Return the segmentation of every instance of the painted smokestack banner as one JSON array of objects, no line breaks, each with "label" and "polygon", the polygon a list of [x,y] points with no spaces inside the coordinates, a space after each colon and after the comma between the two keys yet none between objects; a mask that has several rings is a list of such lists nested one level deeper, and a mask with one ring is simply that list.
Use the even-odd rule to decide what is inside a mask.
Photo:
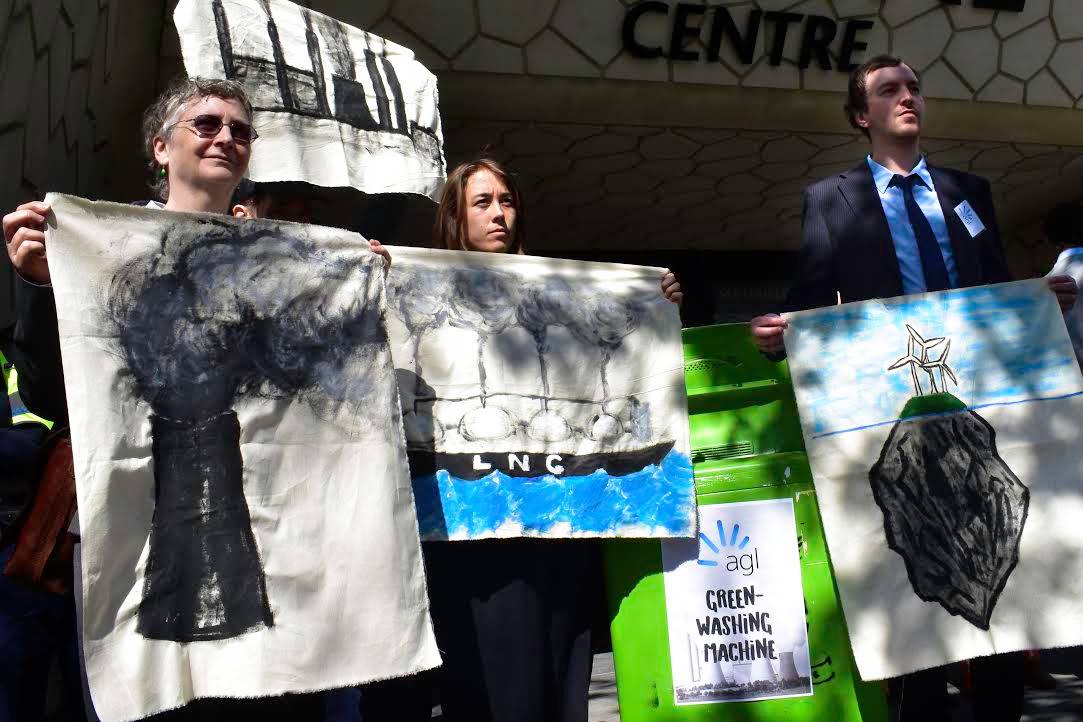
[{"label": "painted smokestack banner", "polygon": [[1080,644],[1083,633],[1074,622],[1032,626],[1026,619],[1082,617],[1083,571],[1063,570],[1062,552],[1083,545],[1083,531],[1076,520],[1083,511],[1083,459],[1078,452],[1078,430],[1083,419],[1083,380],[1056,300],[1043,281],[1029,281],[848,304],[790,315],[785,342],[821,513],[857,663],[863,679],[881,679],[992,653]]},{"label": "painted smokestack banner", "polygon": [[388,277],[389,331],[403,405],[405,435],[423,539],[458,539],[496,537],[656,537],[689,536],[695,533],[694,488],[690,458],[679,317],[676,307],[662,298],[658,281],[664,269],[565,261],[510,255],[393,248],[394,262]]},{"label": "painted smokestack banner", "polygon": [[[667,616],[675,705],[694,705],[812,695],[812,684],[793,499],[781,499],[700,506],[700,535],[694,540],[665,540],[662,545]],[[685,660],[691,642],[699,669],[718,669],[720,673],[697,677]]]},{"label": "painted smokestack banner", "polygon": [[[102,719],[135,720],[205,697],[250,698],[349,686],[428,669],[440,663],[431,627],[391,356],[384,325],[383,264],[361,236],[330,228],[145,209],[51,194],[47,236],[70,414],[83,552],[83,644],[91,693]],[[356,594],[357,579],[365,579],[365,594]]]},{"label": "painted smokestack banner", "polygon": [[436,198],[446,176],[436,77],[417,61],[410,49],[286,0],[180,0],[174,12],[185,68],[190,76],[233,79],[244,85],[255,107],[253,122],[260,134],[260,152],[253,155],[249,170],[251,179],[258,182],[299,181],[326,187],[352,187],[367,193],[414,193]]}]

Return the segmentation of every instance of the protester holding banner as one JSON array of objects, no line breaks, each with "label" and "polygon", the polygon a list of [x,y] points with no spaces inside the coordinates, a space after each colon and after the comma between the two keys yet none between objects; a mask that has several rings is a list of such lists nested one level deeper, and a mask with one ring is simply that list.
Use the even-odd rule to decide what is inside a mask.
[{"label": "protester holding banner", "polygon": [[[444,718],[452,722],[555,722],[585,722],[592,660],[591,637],[592,604],[601,594],[600,560],[596,545],[572,540],[550,540],[521,538],[424,543],[431,611],[444,666],[424,676],[370,685],[362,693],[362,713],[366,722],[385,720],[428,720],[435,686]],[[481,160],[460,165],[450,173],[437,210],[433,240],[435,247],[494,253],[523,253],[526,241],[526,214],[516,179],[495,161]]]},{"label": "protester holding banner", "polygon": [[[233,81],[183,78],[166,90],[147,111],[144,118],[144,147],[152,174],[151,189],[161,201],[149,201],[150,206],[175,211],[229,213],[231,196],[247,168],[256,132],[250,123],[251,107],[243,86]],[[22,373],[23,396],[29,408],[64,425],[67,419],[66,404],[44,230],[49,207],[39,200],[23,204],[2,219],[8,254],[22,282],[16,283],[16,323],[14,343],[28,361]]]},{"label": "protester holding banner", "polygon": [[[231,195],[246,171],[257,133],[251,124],[252,107],[243,86],[233,81],[182,78],[169,87],[144,115],[144,145],[152,175],[151,186],[159,200],[147,203],[151,207],[183,212],[229,213]],[[21,379],[21,388],[29,409],[66,422],[67,412],[56,319],[44,230],[50,207],[39,200],[23,204],[2,219],[9,257],[20,278],[16,283],[17,323],[13,340],[27,363]],[[200,719],[207,715],[258,715],[259,719],[314,719],[324,708],[321,695],[290,695],[272,700],[200,700],[191,705],[158,716],[154,719]],[[76,578],[76,602],[81,597]]]},{"label": "protester holding banner", "polygon": [[[1052,277],[1066,274],[1078,283],[1083,283],[1083,205],[1073,203],[1059,205],[1050,211],[1043,223],[1043,233],[1059,254],[1056,262],[1048,275]],[[1064,315],[1067,328],[1078,358],[1083,366],[1083,309],[1076,307]]]},{"label": "protester holding banner", "polygon": [[[424,542],[427,576],[438,645],[442,652],[443,666],[424,679],[396,680],[367,687],[361,696],[364,720],[428,719],[428,703],[433,696],[429,684],[436,687],[444,719],[467,722],[499,721],[576,722],[585,720],[592,660],[591,625],[602,605],[601,568],[598,543],[572,539],[511,538]],[[526,209],[516,179],[497,161],[481,159],[459,165],[450,173],[439,203],[433,234],[433,246],[449,250],[502,254],[524,254],[527,246]],[[673,275],[666,273],[661,281],[665,298],[679,303],[680,287]]]},{"label": "protester holding banner", "polygon": [[[851,74],[846,111],[851,124],[871,140],[871,154],[854,169],[811,185],[806,192],[801,260],[797,279],[785,303],[787,312],[843,303],[1010,281],[987,180],[969,174],[929,165],[920,151],[921,126],[925,103],[917,74],[899,58],[876,55]],[[971,663],[975,720],[1017,720],[1021,714],[1023,663],[1021,652],[978,659]],[[933,669],[905,676],[894,688],[904,722],[948,719],[949,713],[944,669]],[[751,333],[761,352],[784,354],[782,335],[788,323],[772,313],[752,320]],[[1072,307],[1078,290],[1070,277],[1058,276],[1048,280],[1064,311]]]}]

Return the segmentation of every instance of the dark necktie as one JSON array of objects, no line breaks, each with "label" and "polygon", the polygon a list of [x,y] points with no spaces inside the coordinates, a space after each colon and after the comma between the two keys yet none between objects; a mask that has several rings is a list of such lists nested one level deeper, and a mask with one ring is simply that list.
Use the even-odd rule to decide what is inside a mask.
[{"label": "dark necktie", "polygon": [[924,183],[916,173],[905,177],[895,174],[888,185],[900,187],[903,195],[908,216],[917,244],[927,291],[941,291],[951,288],[950,280],[941,250],[931,226],[914,197],[913,188],[916,183]]}]

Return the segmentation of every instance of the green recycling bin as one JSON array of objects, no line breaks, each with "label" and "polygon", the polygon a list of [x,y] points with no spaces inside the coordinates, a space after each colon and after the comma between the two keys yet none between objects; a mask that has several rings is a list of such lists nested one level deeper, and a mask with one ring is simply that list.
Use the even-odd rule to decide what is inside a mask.
[{"label": "green recycling bin", "polygon": [[685,330],[683,335],[692,452],[701,522],[699,540],[614,540],[605,544],[606,576],[621,722],[815,720],[834,722],[887,722],[888,710],[882,684],[859,681],[823,535],[787,365],[768,361],[752,345],[746,324],[736,324]]}]

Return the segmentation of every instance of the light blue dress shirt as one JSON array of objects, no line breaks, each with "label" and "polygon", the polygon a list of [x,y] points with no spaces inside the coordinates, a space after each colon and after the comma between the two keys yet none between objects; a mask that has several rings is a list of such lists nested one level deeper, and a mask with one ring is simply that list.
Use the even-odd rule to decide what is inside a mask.
[{"label": "light blue dress shirt", "polygon": [[[867,160],[888,223],[901,273],[904,294],[922,293],[927,290],[917,242],[905,205],[904,192],[901,188],[889,185],[894,173],[872,159],[871,154]],[[941,250],[950,282],[953,288],[958,286],[958,275],[947,225],[926,161],[923,156],[908,175],[918,175],[923,183],[915,183],[913,190],[915,200],[928,221]]]}]

